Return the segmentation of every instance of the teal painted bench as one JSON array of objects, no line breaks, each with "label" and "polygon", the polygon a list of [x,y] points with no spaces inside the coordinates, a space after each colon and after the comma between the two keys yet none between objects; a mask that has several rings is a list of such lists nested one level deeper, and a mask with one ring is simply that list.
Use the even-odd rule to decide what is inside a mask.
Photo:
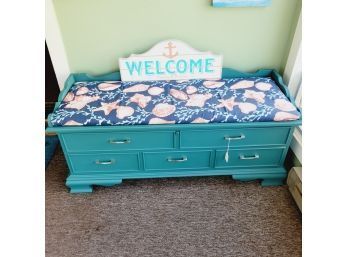
[{"label": "teal painted bench", "polygon": [[[77,193],[92,192],[92,185],[105,186],[112,186],[120,183],[125,179],[223,175],[229,175],[234,179],[242,181],[260,179],[262,186],[281,185],[287,174],[283,164],[291,141],[294,128],[301,125],[301,119],[296,121],[276,122],[222,123],[198,124],[140,125],[132,126],[72,126],[54,127],[50,124],[46,131],[57,133],[69,168],[69,174],[66,181],[71,193]],[[275,70],[260,70],[254,73],[243,73],[224,67],[222,78],[271,77],[292,103],[295,103],[280,75]],[[56,108],[63,99],[70,88],[75,82],[101,80],[120,80],[119,71],[107,75],[95,77],[84,74],[71,74],[59,96]],[[230,140],[229,163],[224,161],[228,139]]]}]

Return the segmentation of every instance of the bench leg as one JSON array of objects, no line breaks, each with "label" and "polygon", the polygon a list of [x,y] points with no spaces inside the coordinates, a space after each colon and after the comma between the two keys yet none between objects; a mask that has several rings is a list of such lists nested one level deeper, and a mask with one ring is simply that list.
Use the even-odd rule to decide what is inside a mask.
[{"label": "bench leg", "polygon": [[90,193],[94,190],[93,189],[91,185],[73,185],[69,186],[70,188],[70,193]]}]

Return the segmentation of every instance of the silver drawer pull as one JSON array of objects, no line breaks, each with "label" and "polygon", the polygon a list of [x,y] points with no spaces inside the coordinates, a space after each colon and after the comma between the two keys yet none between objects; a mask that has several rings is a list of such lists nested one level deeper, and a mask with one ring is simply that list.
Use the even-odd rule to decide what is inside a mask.
[{"label": "silver drawer pull", "polygon": [[107,160],[103,161],[99,160],[96,160],[95,163],[99,165],[110,165],[114,163],[116,162],[113,160]]},{"label": "silver drawer pull", "polygon": [[227,140],[238,140],[245,139],[245,136],[246,135],[242,134],[238,136],[225,136],[224,139]]},{"label": "silver drawer pull", "polygon": [[118,140],[114,140],[110,139],[109,142],[111,144],[127,144],[131,143],[131,140],[130,139]]},{"label": "silver drawer pull", "polygon": [[240,159],[243,160],[247,160],[258,159],[261,157],[257,154],[252,155],[254,156],[250,156],[240,155]]},{"label": "silver drawer pull", "polygon": [[186,156],[183,156],[183,157],[175,159],[171,158],[167,158],[167,161],[170,162],[184,162],[188,160]]}]

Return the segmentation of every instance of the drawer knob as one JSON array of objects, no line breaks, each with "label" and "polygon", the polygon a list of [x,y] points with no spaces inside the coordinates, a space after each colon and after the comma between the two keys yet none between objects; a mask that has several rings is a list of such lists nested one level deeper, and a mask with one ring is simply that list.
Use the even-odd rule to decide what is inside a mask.
[{"label": "drawer knob", "polygon": [[127,144],[131,143],[131,140],[130,139],[118,140],[114,140],[113,139],[109,140],[109,143],[112,144]]},{"label": "drawer knob", "polygon": [[96,160],[95,163],[98,165],[110,165],[114,163],[116,162],[113,160],[103,160],[105,161],[100,160]]},{"label": "drawer knob", "polygon": [[238,140],[245,139],[245,135],[243,134],[238,135],[240,136],[225,136],[224,139],[229,141],[232,140]]},{"label": "drawer knob", "polygon": [[167,161],[170,162],[184,162],[188,160],[186,156],[184,156],[180,158],[170,158],[172,157],[167,158]]},{"label": "drawer knob", "polygon": [[247,160],[258,159],[261,157],[257,154],[255,154],[251,156],[240,155],[240,159],[243,160]]}]

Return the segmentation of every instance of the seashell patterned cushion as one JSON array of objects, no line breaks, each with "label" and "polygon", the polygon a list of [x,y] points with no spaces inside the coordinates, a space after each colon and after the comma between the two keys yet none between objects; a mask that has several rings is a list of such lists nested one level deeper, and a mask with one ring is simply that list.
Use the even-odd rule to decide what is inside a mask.
[{"label": "seashell patterned cushion", "polygon": [[255,77],[246,79],[239,78],[223,79],[217,81],[199,80],[130,82],[110,81],[77,82],[73,85],[62,101],[50,117],[50,123],[54,126],[91,126],[159,124],[218,123],[255,122],[284,121],[300,119],[300,114],[295,107],[287,98],[272,79]]}]

